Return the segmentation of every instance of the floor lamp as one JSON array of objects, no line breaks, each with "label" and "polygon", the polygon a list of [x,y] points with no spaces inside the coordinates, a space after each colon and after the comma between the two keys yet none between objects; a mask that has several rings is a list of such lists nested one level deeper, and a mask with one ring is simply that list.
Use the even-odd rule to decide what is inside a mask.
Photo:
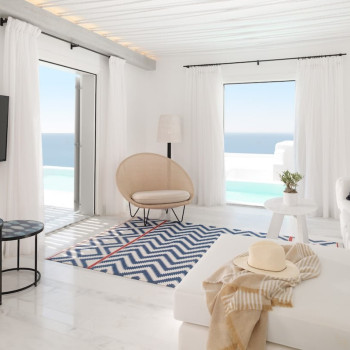
[{"label": "floor lamp", "polygon": [[178,115],[161,115],[159,119],[158,128],[158,133],[157,140],[158,142],[167,143],[167,157],[171,159],[171,143],[181,143],[181,121]]}]

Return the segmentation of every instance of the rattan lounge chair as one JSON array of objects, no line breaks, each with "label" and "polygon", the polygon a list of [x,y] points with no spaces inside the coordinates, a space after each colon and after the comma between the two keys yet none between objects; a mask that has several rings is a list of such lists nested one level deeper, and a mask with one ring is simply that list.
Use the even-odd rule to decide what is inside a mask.
[{"label": "rattan lounge chair", "polygon": [[[145,226],[147,223],[150,209],[159,209],[172,210],[177,220],[182,223],[185,210],[185,206],[191,202],[193,197],[194,191],[191,179],[184,169],[174,161],[161,155],[152,153],[139,153],[126,158],[119,166],[116,173],[116,182],[119,190],[123,196],[129,203],[129,208],[131,217],[135,216],[140,208],[143,208]],[[179,207],[183,206],[182,216],[180,220],[173,208]],[[137,208],[136,212],[132,215],[131,204]],[[147,216],[145,209],[148,209]]]}]

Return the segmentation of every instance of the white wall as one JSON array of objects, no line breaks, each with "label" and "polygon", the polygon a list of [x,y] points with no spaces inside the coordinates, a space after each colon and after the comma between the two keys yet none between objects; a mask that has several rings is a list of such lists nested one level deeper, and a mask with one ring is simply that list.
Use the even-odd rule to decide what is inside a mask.
[{"label": "white wall", "polygon": [[[349,53],[345,58],[345,99],[346,103],[345,110],[350,119],[350,93],[350,41],[337,41],[336,42],[319,44],[312,46],[308,46],[289,48],[284,48],[267,51],[254,51],[238,54],[221,53],[219,54],[176,57],[162,57],[157,60],[157,69],[154,77],[147,82],[142,98],[143,102],[152,100],[153,106],[147,105],[147,115],[149,119],[145,121],[145,116],[143,112],[144,104],[136,100],[136,105],[129,117],[136,123],[137,119],[142,126],[142,132],[148,134],[146,139],[135,140],[135,150],[144,150],[166,154],[166,145],[156,143],[157,122],[160,114],[171,113],[179,114],[182,118],[183,128],[183,143],[173,145],[173,158],[188,169],[190,164],[189,151],[191,134],[189,121],[185,113],[185,75],[186,69],[182,65],[193,64],[254,60],[305,56],[340,53]],[[260,63],[260,66],[254,63],[222,66],[225,83],[234,82],[249,82],[296,79],[296,60]],[[350,130],[350,124],[347,129]]]}]

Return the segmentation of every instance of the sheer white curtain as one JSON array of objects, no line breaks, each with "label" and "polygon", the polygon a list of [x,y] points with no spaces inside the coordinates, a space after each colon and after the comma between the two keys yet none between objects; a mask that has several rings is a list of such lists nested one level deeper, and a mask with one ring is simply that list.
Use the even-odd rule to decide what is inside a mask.
[{"label": "sheer white curtain", "polygon": [[102,133],[101,137],[104,142],[103,150],[100,154],[100,177],[104,183],[101,188],[100,203],[100,213],[106,215],[114,215],[126,212],[126,203],[117,188],[115,179],[116,171],[121,161],[126,157],[127,129],[126,91],[125,82],[125,60],[114,57],[110,57],[109,62],[109,76],[108,107],[108,112],[102,122]]},{"label": "sheer white curtain", "polygon": [[188,115],[191,120],[191,134],[192,140],[191,151],[191,175],[195,190],[195,197],[194,202],[202,206],[208,206],[223,205],[225,202],[225,184],[224,161],[224,140],[223,117],[223,86],[221,68],[217,66],[211,66],[207,67],[194,67],[187,69],[186,73],[187,85],[187,111]]},{"label": "sheer white curtain", "polygon": [[[41,32],[38,28],[21,21],[9,17],[5,30],[3,70],[2,93],[9,96],[9,113],[7,161],[0,164],[0,215],[4,220],[23,219],[43,220],[43,195],[41,142],[40,121],[38,60],[37,39]],[[30,239],[25,239],[21,244],[22,252],[32,252],[33,244]],[[14,251],[14,245],[5,244],[5,255],[12,255]]]},{"label": "sheer white curtain", "polygon": [[349,135],[344,111],[343,90],[344,85],[343,78],[343,57],[328,57],[315,59],[299,60],[297,67],[296,92],[296,142],[297,170],[305,176],[301,189],[306,198],[314,199],[318,206],[317,216],[337,218],[338,214],[335,192],[335,184],[338,177],[345,175],[349,161],[349,146],[346,139]]}]

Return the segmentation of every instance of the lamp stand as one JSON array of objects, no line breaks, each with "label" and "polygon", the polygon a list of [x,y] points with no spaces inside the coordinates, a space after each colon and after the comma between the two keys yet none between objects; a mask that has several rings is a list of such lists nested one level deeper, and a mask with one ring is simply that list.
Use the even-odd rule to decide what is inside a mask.
[{"label": "lamp stand", "polygon": [[171,158],[171,143],[168,142],[167,145],[167,156],[170,160]]}]

